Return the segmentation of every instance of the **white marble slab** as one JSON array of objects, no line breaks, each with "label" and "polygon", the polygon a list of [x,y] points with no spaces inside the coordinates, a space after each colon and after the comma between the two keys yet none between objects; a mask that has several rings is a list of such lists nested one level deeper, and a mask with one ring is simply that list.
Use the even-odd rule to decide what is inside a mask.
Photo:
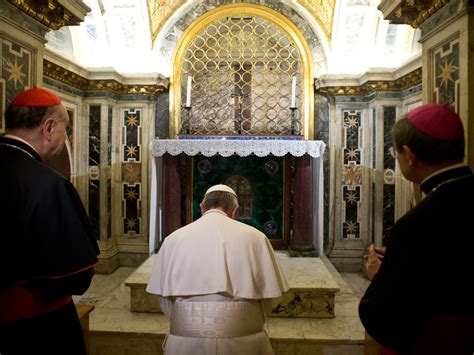
[{"label": "white marble slab", "polygon": [[[286,252],[276,252],[277,259],[287,279],[290,289],[289,291],[273,302],[273,307],[272,316],[285,317],[307,317],[326,318],[334,317],[334,295],[340,290],[339,286],[321,259],[317,258],[290,258]],[[131,300],[130,302],[131,310],[135,312],[160,312],[159,304],[157,296],[146,293],[145,289],[148,282],[155,259],[155,254],[147,260],[132,274],[127,279],[125,285],[130,287]]]}]

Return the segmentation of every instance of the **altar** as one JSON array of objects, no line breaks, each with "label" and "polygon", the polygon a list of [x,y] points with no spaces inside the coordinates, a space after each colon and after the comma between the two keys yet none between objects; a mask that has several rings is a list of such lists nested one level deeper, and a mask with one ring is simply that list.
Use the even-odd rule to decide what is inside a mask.
[{"label": "altar", "polygon": [[215,184],[225,183],[235,189],[239,198],[239,212],[236,219],[253,226],[263,232],[269,239],[275,249],[288,249],[291,256],[318,256],[323,250],[323,155],[325,146],[323,142],[290,138],[254,137],[204,137],[200,136],[177,139],[154,140],[151,144],[152,166],[150,221],[150,254],[155,253],[164,238],[177,229],[195,220],[200,217],[199,205],[207,188]]}]

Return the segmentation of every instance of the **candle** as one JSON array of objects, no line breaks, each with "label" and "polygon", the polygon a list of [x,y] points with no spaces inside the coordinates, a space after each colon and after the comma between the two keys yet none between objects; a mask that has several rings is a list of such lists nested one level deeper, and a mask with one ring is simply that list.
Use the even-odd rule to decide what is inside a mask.
[{"label": "candle", "polygon": [[292,79],[292,86],[291,103],[291,108],[295,108],[296,106],[296,76],[293,76]]},{"label": "candle", "polygon": [[192,78],[193,77],[189,76],[187,78],[187,88],[186,103],[186,107],[191,107],[191,94]]}]

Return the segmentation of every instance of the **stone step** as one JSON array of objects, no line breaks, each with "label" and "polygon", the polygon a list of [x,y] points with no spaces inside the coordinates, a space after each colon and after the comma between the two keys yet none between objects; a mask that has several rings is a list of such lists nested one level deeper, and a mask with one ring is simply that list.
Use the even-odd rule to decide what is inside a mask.
[{"label": "stone step", "polygon": [[[76,302],[94,304],[96,308],[90,315],[90,355],[158,355],[163,354],[162,347],[166,335],[169,331],[169,322],[163,314],[154,312],[130,312],[130,288],[126,286],[125,282],[137,269],[122,267],[117,270],[111,275],[96,275],[92,286],[84,296],[76,297]],[[337,283],[340,290],[335,297],[335,318],[312,318],[268,317],[266,327],[275,355],[364,355],[364,329],[358,317],[357,311],[360,295],[356,295],[348,285],[326,259],[321,259]],[[368,286],[366,282],[361,288]]]},{"label": "stone step", "polygon": [[[320,318],[333,318],[335,314],[335,294],[340,291],[339,285],[334,279],[323,261],[318,258],[290,258],[286,252],[277,251],[276,256],[291,289],[273,302],[272,316],[279,317]],[[130,309],[134,312],[160,312],[158,296],[149,294],[145,291],[154,262],[154,255],[147,260],[126,280],[125,285],[130,288]]]}]

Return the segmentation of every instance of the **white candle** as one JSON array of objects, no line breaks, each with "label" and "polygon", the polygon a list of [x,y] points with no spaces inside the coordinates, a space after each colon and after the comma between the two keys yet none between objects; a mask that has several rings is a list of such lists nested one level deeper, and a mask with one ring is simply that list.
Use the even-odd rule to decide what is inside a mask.
[{"label": "white candle", "polygon": [[193,77],[189,76],[187,78],[187,88],[186,103],[186,107],[191,107],[191,94],[192,78]]},{"label": "white candle", "polygon": [[292,87],[291,106],[289,107],[294,108],[296,107],[296,80],[297,80],[296,76],[293,76],[292,79]]}]

